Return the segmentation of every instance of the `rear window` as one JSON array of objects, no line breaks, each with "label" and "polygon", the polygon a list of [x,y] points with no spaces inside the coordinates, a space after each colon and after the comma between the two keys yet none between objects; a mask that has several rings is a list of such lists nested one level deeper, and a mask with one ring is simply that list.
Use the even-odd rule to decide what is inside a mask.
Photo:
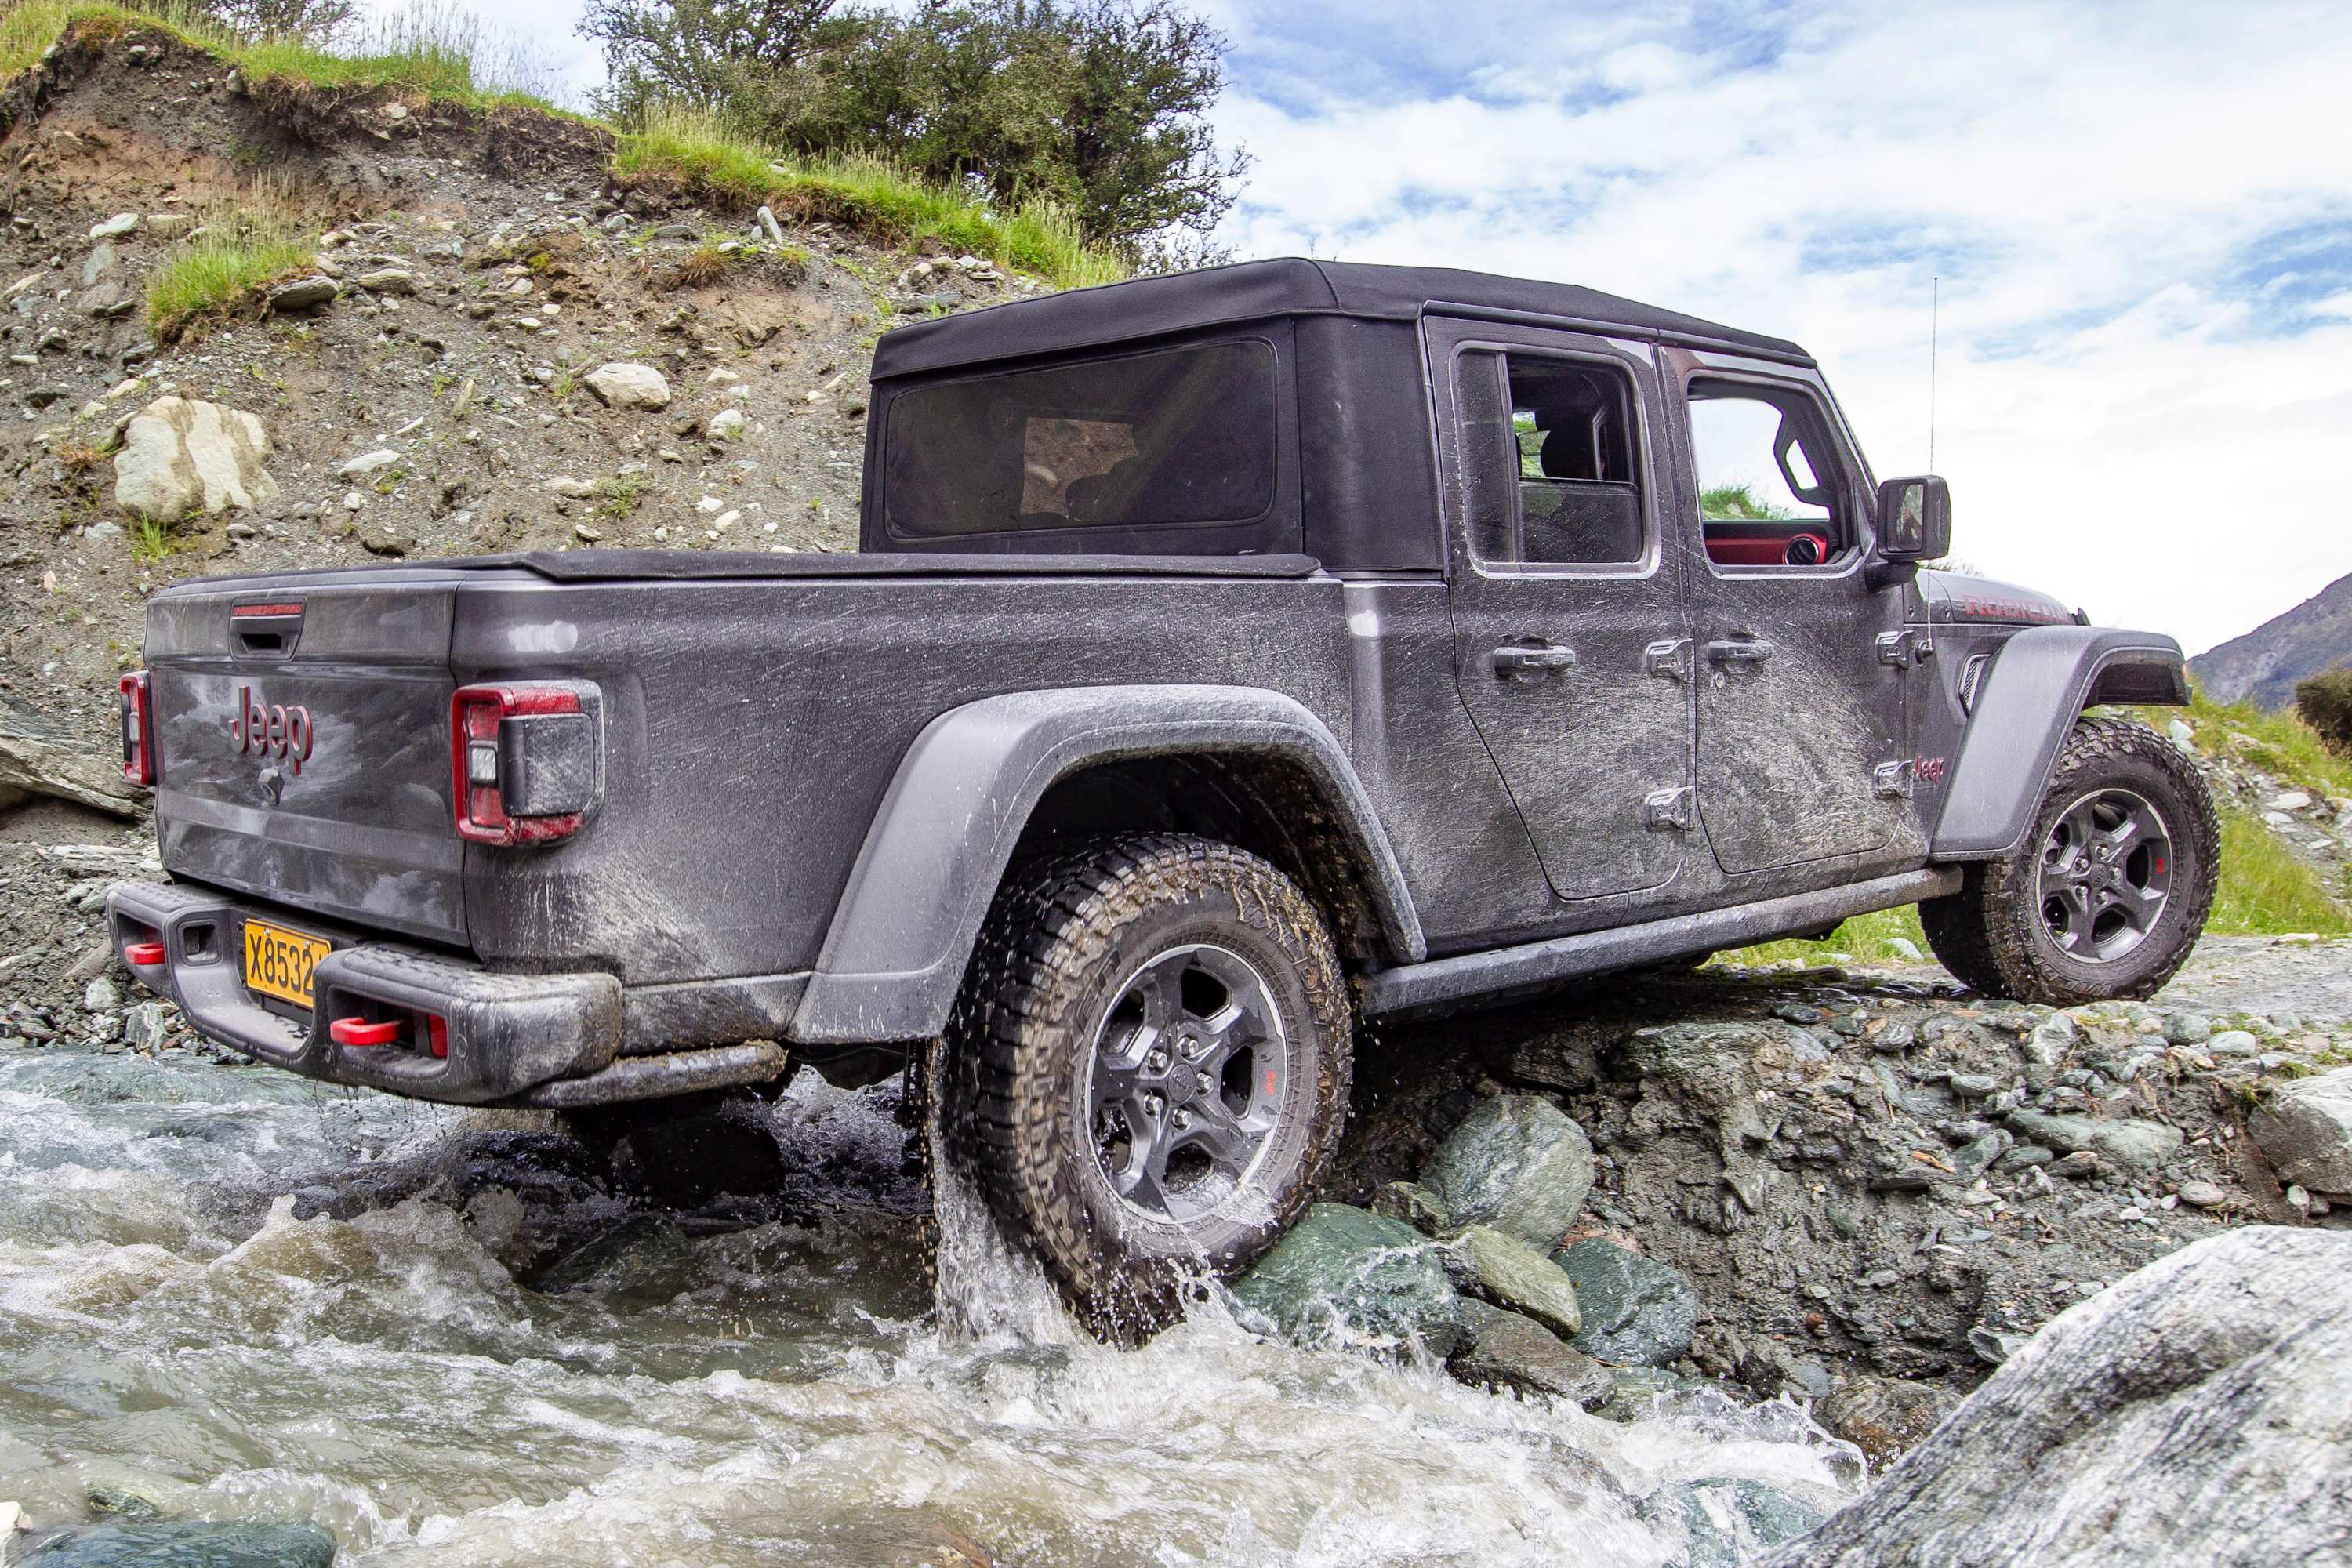
[{"label": "rear window", "polygon": [[1027,530],[1212,524],[1255,521],[1273,508],[1276,483],[1276,355],[1265,340],[1236,340],[941,383],[901,393],[891,400],[885,431],[884,501],[889,531],[899,538],[944,538]]}]

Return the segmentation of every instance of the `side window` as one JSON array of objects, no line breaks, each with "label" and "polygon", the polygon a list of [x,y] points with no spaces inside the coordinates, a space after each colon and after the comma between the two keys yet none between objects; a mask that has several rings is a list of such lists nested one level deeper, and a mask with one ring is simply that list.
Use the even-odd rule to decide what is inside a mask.
[{"label": "side window", "polygon": [[1647,537],[1632,382],[1622,368],[1605,362],[1567,359],[1537,353],[1472,351],[1457,360],[1457,394],[1465,422],[1464,463],[1469,541],[1475,560],[1488,567],[1635,565],[1646,556]]},{"label": "side window", "polygon": [[1834,456],[1816,404],[1801,393],[1702,381],[1691,384],[1688,400],[1703,540],[1709,560],[1719,568],[1803,567],[1835,563],[1853,548],[1856,537]]}]

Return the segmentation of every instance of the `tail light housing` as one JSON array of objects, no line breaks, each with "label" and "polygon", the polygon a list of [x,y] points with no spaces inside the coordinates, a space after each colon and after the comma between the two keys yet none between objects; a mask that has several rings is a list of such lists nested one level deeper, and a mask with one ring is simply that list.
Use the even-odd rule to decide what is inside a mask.
[{"label": "tail light housing", "polygon": [[156,762],[149,673],[142,669],[121,677],[118,684],[122,742],[122,774],[130,783],[152,787],[156,780]]},{"label": "tail light housing", "polygon": [[601,705],[593,684],[579,682],[471,685],[454,692],[451,707],[451,749],[455,823],[460,836],[472,842],[503,846],[542,844],[564,839],[580,830],[601,794]]}]

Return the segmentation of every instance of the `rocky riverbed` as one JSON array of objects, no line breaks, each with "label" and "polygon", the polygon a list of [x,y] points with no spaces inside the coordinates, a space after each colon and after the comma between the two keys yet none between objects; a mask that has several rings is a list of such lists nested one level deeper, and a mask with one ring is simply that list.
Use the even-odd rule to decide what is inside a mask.
[{"label": "rocky riverbed", "polygon": [[[1625,977],[1533,1007],[1393,1027],[1365,1042],[1355,1121],[1327,1203],[1252,1274],[1140,1352],[1092,1345],[950,1191],[935,1282],[923,1267],[921,1173],[889,1085],[847,1094],[804,1076],[763,1110],[781,1174],[763,1194],[666,1211],[609,1191],[577,1147],[536,1121],[326,1089],[215,1056],[104,971],[47,988],[11,976],[0,1055],[0,1493],[44,1531],[180,1520],[315,1523],[353,1561],[1023,1563],[1739,1563],[1822,1522],[2048,1321],[2174,1251],[2256,1220],[2339,1237],[2352,1221],[2326,1149],[2352,1030],[2328,1004],[2347,968],[2342,946],[2216,939],[2157,1004],[2056,1012],[1972,999],[1936,972],[1707,971]],[[10,874],[68,903],[85,857],[20,844]]]}]

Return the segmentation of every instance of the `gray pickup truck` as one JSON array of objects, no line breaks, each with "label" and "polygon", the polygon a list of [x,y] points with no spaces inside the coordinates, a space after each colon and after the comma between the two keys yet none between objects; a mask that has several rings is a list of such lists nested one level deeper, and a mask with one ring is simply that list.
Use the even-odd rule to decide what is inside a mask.
[{"label": "gray pickup truck", "polygon": [[876,353],[858,554],[572,551],[185,583],[154,597],[142,671],[122,680],[125,772],[153,788],[165,884],[122,884],[107,906],[121,960],[208,1036],[295,1073],[432,1100],[612,1117],[642,1102],[774,1081],[791,1058],[866,1082],[917,1058],[991,1201],[1097,1321],[1151,1308],[1182,1269],[1246,1263],[1309,1201],[1345,1118],[1357,1019],[1525,994],[1566,980],[1829,927],[1855,913],[1916,902],[1939,958],[1973,987],[2046,1002],[2148,994],[2179,965],[2208,912],[2217,866],[2216,816],[2194,770],[2167,740],[2089,708],[2187,700],[2180,649],[2163,635],[2093,627],[2039,593],[1920,568],[1948,550],[1948,498],[1932,476],[1875,481],[1813,361],[1797,345],[1582,289],[1451,270],[1264,261],[1028,300],[889,332]]}]

